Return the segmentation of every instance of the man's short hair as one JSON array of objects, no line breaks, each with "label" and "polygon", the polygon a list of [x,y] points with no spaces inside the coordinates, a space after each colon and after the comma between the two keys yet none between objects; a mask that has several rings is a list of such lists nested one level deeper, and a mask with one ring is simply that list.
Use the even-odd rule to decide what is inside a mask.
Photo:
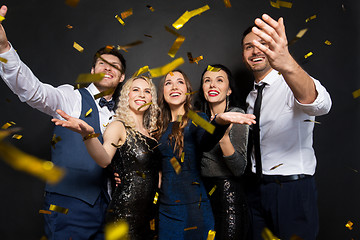
[{"label": "man's short hair", "polygon": [[121,54],[119,50],[112,46],[107,46],[99,49],[95,54],[93,58],[92,68],[94,68],[97,60],[101,55],[106,54],[114,55],[115,56],[120,60],[121,64],[121,72],[124,74],[126,70],[126,61],[122,54]]}]

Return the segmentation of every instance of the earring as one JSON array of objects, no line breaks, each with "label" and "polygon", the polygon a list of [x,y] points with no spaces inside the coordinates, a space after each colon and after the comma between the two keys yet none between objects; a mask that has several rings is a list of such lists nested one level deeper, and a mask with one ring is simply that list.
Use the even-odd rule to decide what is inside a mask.
[{"label": "earring", "polygon": [[229,108],[229,97],[227,94],[226,99],[226,105],[225,112],[227,112]]}]

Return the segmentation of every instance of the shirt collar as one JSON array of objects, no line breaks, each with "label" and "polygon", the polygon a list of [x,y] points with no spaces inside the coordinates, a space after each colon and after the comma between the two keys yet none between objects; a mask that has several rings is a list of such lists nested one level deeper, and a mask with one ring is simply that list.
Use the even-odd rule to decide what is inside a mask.
[{"label": "shirt collar", "polygon": [[[89,91],[93,98],[94,98],[94,95],[99,94],[97,93],[101,93],[100,92],[94,84],[95,83],[91,83],[86,89]],[[98,103],[100,99],[100,98],[94,100]],[[112,99],[111,97],[110,101]]]},{"label": "shirt collar", "polygon": [[276,81],[278,80],[278,78],[282,75],[279,75],[279,72],[273,69],[273,70],[266,75],[264,79],[262,79],[259,83],[255,83],[254,85],[254,89],[255,89],[255,85],[260,85],[264,83],[265,83],[270,86],[271,85]]}]

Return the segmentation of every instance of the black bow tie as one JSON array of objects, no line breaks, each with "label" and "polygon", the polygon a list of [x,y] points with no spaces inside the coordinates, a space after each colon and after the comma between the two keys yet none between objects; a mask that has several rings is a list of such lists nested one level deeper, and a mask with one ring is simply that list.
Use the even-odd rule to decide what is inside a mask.
[{"label": "black bow tie", "polygon": [[109,101],[106,101],[106,99],[102,97],[101,96],[99,103],[99,104],[101,108],[105,106],[108,106],[106,107],[110,110],[108,111],[112,111],[114,109],[115,105],[115,101],[113,99]]}]

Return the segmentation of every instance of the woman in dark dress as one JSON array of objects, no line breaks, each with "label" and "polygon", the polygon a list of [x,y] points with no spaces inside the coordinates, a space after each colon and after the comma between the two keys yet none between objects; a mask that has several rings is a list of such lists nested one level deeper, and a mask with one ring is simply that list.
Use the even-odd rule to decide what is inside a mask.
[{"label": "woman in dark dress", "polygon": [[[159,150],[162,156],[162,174],[160,195],[159,216],[159,239],[184,239],[188,240],[193,239],[206,239],[210,230],[214,230],[214,222],[210,204],[202,181],[200,177],[200,161],[202,151],[212,147],[220,140],[230,123],[254,123],[254,116],[240,113],[221,113],[211,122],[216,126],[215,131],[212,136],[202,128],[195,124],[187,115],[192,108],[191,104],[192,90],[189,79],[181,70],[174,70],[166,75],[159,84],[158,97],[158,101],[161,113],[158,123]],[[205,114],[199,113],[200,117],[207,118]]]},{"label": "woman in dark dress", "polygon": [[[241,178],[244,172],[246,166],[248,130],[248,126],[240,124],[232,124],[228,129],[222,139],[209,151],[203,153],[201,163],[201,173],[207,192],[211,192],[210,200],[215,220],[216,240],[242,240],[247,239],[248,231],[250,224],[250,220]],[[205,112],[209,118],[224,112],[238,112],[245,113],[242,109],[235,107],[236,102],[235,95],[232,91],[235,87],[230,70],[221,64],[211,65],[220,71],[209,71],[205,69],[201,77],[201,85],[194,105],[201,111]]]},{"label": "woman in dark dress", "polygon": [[153,202],[159,179],[159,160],[156,154],[157,141],[149,135],[156,127],[156,121],[159,109],[156,102],[156,92],[155,87],[151,80],[145,77],[136,77],[128,80],[123,86],[119,100],[119,106],[116,112],[116,119],[107,128],[103,135],[104,142],[103,144],[95,137],[87,137],[94,135],[94,129],[83,121],[76,118],[72,118],[61,111],[57,111],[66,121],[54,119],[55,125],[61,125],[79,133],[84,137],[84,141],[89,153],[92,157],[100,166],[105,168],[110,164],[119,175],[122,182],[114,189],[106,218],[106,223],[115,223],[125,220],[129,225],[129,235],[131,240],[138,240],[153,239],[156,233],[155,229],[153,228],[156,216]]}]

